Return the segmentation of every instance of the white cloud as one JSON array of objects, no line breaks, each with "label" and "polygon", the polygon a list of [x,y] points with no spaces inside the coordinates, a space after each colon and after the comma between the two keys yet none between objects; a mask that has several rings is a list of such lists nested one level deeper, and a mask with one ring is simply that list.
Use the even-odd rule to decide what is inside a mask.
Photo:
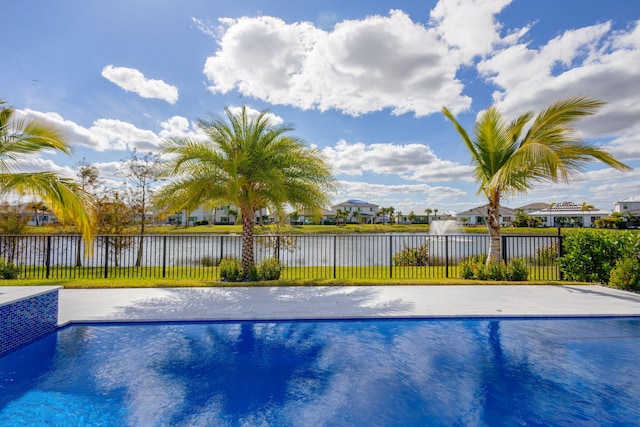
[{"label": "white cloud", "polygon": [[[284,119],[274,113],[268,112],[265,116],[270,122],[274,126],[280,125],[284,123]],[[257,110],[246,106],[247,115],[249,119],[255,119],[261,112]],[[228,108],[234,115],[238,115],[242,112],[242,107],[238,106],[229,106]]]},{"label": "white cloud", "polygon": [[119,67],[115,67],[112,65],[108,65],[102,69],[102,76],[120,87],[126,91],[130,91],[136,93],[144,98],[160,99],[172,104],[176,103],[179,95],[177,87],[168,84],[161,80],[149,79],[145,77],[143,73],[133,68]]},{"label": "white cloud", "polygon": [[140,129],[129,123],[112,119],[99,119],[93,122],[92,126],[88,128],[81,126],[74,122],[64,119],[60,114],[49,112],[44,113],[27,109],[18,113],[49,122],[62,131],[71,143],[88,147],[96,151],[117,150],[123,151],[137,149],[141,151],[157,151],[160,139],[153,131]]},{"label": "white cloud", "polygon": [[43,159],[36,155],[26,155],[27,161],[21,162],[19,168],[16,172],[24,173],[37,172],[54,172],[63,177],[70,178],[74,178],[75,176],[73,169],[67,166],[61,166],[49,159]]},{"label": "white cloud", "polygon": [[441,205],[450,208],[456,205],[456,201],[464,199],[469,194],[458,188],[443,186],[433,186],[426,184],[374,184],[358,181],[340,181],[340,190],[334,195],[334,201],[338,203],[348,199],[361,199],[383,206],[393,206],[397,209],[419,211],[421,205],[423,211],[427,206]]},{"label": "white cloud", "polygon": [[219,21],[226,26],[218,40],[219,50],[206,60],[204,73],[212,83],[210,90],[215,93],[226,93],[235,89],[246,95],[262,99],[273,104],[292,105],[302,109],[339,110],[353,116],[389,108],[395,114],[414,112],[418,117],[440,111],[442,104],[457,112],[467,109],[471,102],[470,98],[462,94],[463,86],[455,75],[460,63],[434,30],[414,22],[402,11],[392,10],[388,16],[370,16],[360,20],[351,20],[339,22],[329,33],[308,22],[288,24],[278,18],[266,16],[234,19],[224,18]]},{"label": "white cloud", "polygon": [[199,31],[208,36],[214,38],[216,38],[218,34],[215,27],[211,23],[211,22],[207,20],[203,20],[193,17],[191,19]]},{"label": "white cloud", "polygon": [[[461,62],[468,63],[478,55],[482,56],[491,53],[495,45],[504,42],[500,36],[501,25],[495,19],[495,15],[501,12],[503,8],[510,4],[512,0],[440,0],[430,13],[432,24],[434,24],[437,32],[448,45],[457,48],[450,53],[459,53]],[[514,32],[518,37],[522,36],[527,29]]]},{"label": "white cloud", "polygon": [[432,181],[471,180],[472,168],[438,158],[429,146],[415,143],[405,144],[376,144],[366,145],[362,143],[349,143],[341,139],[334,147],[327,147],[323,151],[327,156],[335,174],[342,174],[359,176],[366,172],[371,172],[379,174],[395,174],[406,180],[422,181],[423,182]]},{"label": "white cloud", "polygon": [[595,137],[628,135],[636,127],[640,113],[640,87],[637,83],[640,79],[640,25],[636,22],[632,28],[626,31],[612,32],[610,21],[599,24],[567,31],[537,49],[533,49],[524,44],[511,46],[480,62],[477,67],[483,77],[501,88],[493,94],[497,107],[513,116],[528,110],[538,111],[555,101],[564,97],[587,95],[610,102],[598,115],[580,122],[579,127],[585,136]]}]

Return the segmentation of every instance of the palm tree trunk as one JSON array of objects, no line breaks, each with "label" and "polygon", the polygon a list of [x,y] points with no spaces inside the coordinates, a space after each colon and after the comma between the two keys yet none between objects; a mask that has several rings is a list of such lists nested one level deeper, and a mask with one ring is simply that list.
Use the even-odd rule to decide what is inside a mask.
[{"label": "palm tree trunk", "polygon": [[254,220],[253,216],[249,214],[245,214],[245,210],[241,210],[242,224],[242,257],[243,279],[244,281],[248,281],[250,277],[249,273],[254,264],[254,251],[253,244]]},{"label": "palm tree trunk", "polygon": [[500,224],[499,220],[500,216],[500,194],[496,191],[489,199],[489,203],[487,206],[487,223],[489,235],[489,245],[487,261],[487,265],[492,262],[496,262],[501,260],[501,249],[500,228]]}]

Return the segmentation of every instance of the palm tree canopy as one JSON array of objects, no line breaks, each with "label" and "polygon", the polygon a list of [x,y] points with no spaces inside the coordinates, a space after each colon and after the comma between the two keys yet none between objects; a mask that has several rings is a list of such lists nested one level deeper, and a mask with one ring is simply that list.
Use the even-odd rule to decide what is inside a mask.
[{"label": "palm tree canopy", "polygon": [[24,164],[30,155],[51,149],[70,155],[71,150],[62,133],[52,126],[44,122],[15,115],[15,109],[11,107],[1,107],[0,112],[0,194],[8,194],[14,192],[21,194],[31,194],[42,200],[58,218],[63,223],[73,223],[82,234],[86,242],[91,242],[95,227],[95,221],[93,205],[89,195],[80,188],[73,180],[61,177],[54,172],[19,172],[20,163]]},{"label": "palm tree canopy", "polygon": [[598,160],[618,170],[631,170],[628,166],[618,161],[605,151],[583,141],[576,132],[572,125],[581,118],[595,114],[605,103],[589,97],[573,97],[557,101],[537,115],[525,134],[525,129],[534,117],[530,111],[507,123],[494,106],[482,113],[475,125],[473,137],[471,138],[446,107],[442,109],[444,115],[451,120],[471,154],[475,168],[474,177],[480,185],[479,193],[483,191],[488,196],[496,192],[500,194],[509,195],[526,192],[537,182],[547,181],[568,183],[570,179],[579,175],[588,163]]},{"label": "palm tree canopy", "polygon": [[172,138],[163,143],[163,155],[168,155],[170,159],[164,166],[162,176],[178,178],[157,193],[155,200],[158,205],[174,210],[192,209],[202,205],[209,206],[232,203],[239,207],[243,215],[252,214],[259,208],[268,206],[281,211],[287,203],[295,209],[316,212],[329,204],[328,192],[335,189],[335,182],[323,156],[317,149],[307,147],[302,139],[285,135],[294,128],[287,125],[273,125],[267,114],[268,110],[260,112],[257,117],[251,119],[245,106],[238,115],[228,108],[224,109],[229,122],[221,120],[199,120],[198,125],[208,139]]}]

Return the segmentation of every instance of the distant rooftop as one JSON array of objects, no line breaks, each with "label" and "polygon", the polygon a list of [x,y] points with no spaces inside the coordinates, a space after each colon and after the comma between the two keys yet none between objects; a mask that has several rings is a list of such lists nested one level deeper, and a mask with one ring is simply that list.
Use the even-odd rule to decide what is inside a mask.
[{"label": "distant rooftop", "polygon": [[[579,211],[581,210],[581,206],[574,203],[565,201],[566,202],[563,202],[557,203],[548,209],[548,210],[555,211]],[[597,209],[593,209],[591,210],[595,210]]]}]

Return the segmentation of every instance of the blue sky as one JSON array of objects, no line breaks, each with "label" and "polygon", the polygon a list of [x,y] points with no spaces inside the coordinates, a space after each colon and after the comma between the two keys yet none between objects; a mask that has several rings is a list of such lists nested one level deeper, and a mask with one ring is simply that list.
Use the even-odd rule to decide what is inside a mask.
[{"label": "blue sky", "polygon": [[603,147],[635,169],[625,174],[595,163],[570,185],[540,184],[527,194],[502,201],[505,206],[516,207],[533,202],[584,201],[609,211],[615,202],[640,196],[640,2],[624,0],[558,0],[324,1],[320,2],[278,1],[142,0],[40,1],[4,0],[3,5],[3,34],[1,43],[0,97],[26,115],[47,119],[63,129],[73,146],[73,158],[48,153],[20,166],[24,170],[54,170],[73,177],[75,165],[83,158],[99,167],[104,178],[119,182],[118,162],[129,157],[132,150],[155,152],[163,137],[195,134],[195,119],[222,115],[224,106],[271,110],[275,119],[294,124],[296,134],[325,152],[341,187],[333,201],[357,198],[405,212],[436,208],[441,212],[463,210],[486,203],[471,178],[470,158],[456,132],[439,111],[446,105],[469,130],[479,112],[495,103],[507,117],[538,110],[563,97],[589,95],[609,102],[598,115],[583,121],[576,127],[584,138]]}]

